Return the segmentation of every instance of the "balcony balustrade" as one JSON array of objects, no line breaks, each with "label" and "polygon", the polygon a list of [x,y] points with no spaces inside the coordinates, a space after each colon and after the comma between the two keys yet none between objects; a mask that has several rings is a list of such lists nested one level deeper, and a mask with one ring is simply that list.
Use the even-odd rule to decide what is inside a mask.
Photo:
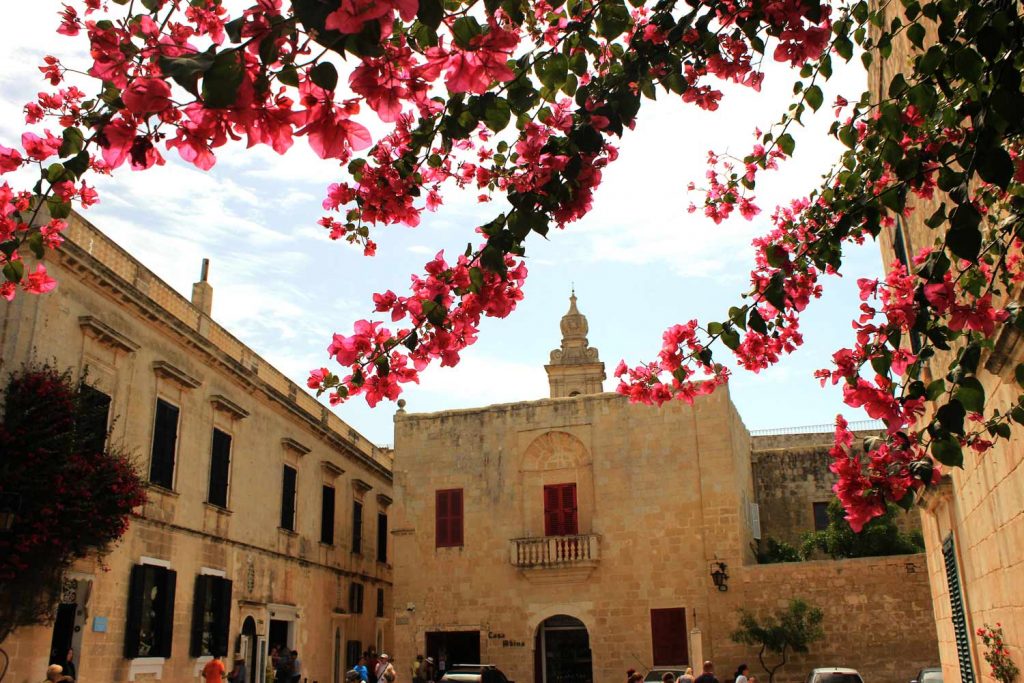
[{"label": "balcony balustrade", "polygon": [[545,568],[562,568],[576,566],[595,566],[599,558],[599,536],[595,534],[578,534],[580,535],[536,537],[513,539],[510,544],[510,560],[513,565],[522,569]]}]

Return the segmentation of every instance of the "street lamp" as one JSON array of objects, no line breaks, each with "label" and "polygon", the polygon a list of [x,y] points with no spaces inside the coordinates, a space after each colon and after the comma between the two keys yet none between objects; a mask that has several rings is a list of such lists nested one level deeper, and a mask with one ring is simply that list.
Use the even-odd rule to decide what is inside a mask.
[{"label": "street lamp", "polygon": [[728,590],[727,581],[729,577],[726,571],[727,565],[723,562],[716,562],[711,565],[715,568],[711,571],[711,577],[718,590],[724,592]]}]

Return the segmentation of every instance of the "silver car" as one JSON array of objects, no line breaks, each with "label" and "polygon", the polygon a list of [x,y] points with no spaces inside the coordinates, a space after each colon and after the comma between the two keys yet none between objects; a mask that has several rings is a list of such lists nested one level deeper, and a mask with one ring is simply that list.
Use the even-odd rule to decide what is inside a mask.
[{"label": "silver car", "polygon": [[830,667],[814,668],[808,675],[806,679],[806,683],[864,683],[863,679],[857,671],[851,668]]},{"label": "silver car", "polygon": [[441,677],[441,683],[512,683],[496,666],[487,664],[455,664]]}]

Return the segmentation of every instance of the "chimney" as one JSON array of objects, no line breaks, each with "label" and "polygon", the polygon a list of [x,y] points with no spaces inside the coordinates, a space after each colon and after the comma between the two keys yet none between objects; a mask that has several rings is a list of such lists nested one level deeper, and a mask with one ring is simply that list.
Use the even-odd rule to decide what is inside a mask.
[{"label": "chimney", "polygon": [[209,263],[209,258],[204,258],[202,262],[202,267],[200,281],[193,284],[191,302],[196,307],[207,316],[211,316],[212,308],[213,290],[212,286],[208,283]]}]

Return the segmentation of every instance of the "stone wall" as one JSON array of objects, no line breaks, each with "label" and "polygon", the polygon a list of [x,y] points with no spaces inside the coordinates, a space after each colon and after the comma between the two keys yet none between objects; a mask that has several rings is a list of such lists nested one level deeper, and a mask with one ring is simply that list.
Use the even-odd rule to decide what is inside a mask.
[{"label": "stone wall", "polygon": [[[760,509],[762,539],[773,538],[789,543],[799,548],[803,535],[814,530],[813,503],[829,503],[835,497],[832,488],[838,479],[829,469],[831,458],[828,452],[832,445],[832,433],[760,435],[752,437],[753,451],[751,457],[755,496]],[[897,516],[897,525],[905,532],[920,530],[920,516],[917,510]],[[862,439],[877,432],[856,432],[856,438]]]},{"label": "stone wall", "polygon": [[919,668],[937,665],[938,649],[932,623],[931,600],[924,554],[913,555],[746,566],[736,568],[730,579],[728,592],[712,597],[712,615],[710,639],[714,646],[713,654],[720,678],[732,673],[740,662],[746,662],[761,682],[767,679],[757,662],[757,650],[731,642],[729,635],[738,625],[738,609],[742,607],[760,615],[785,608],[791,598],[801,598],[821,608],[825,614],[824,624],[825,638],[811,646],[808,654],[796,654],[776,675],[776,683],[800,683],[812,668],[830,666],[857,668],[867,683],[905,683],[913,678]]}]

